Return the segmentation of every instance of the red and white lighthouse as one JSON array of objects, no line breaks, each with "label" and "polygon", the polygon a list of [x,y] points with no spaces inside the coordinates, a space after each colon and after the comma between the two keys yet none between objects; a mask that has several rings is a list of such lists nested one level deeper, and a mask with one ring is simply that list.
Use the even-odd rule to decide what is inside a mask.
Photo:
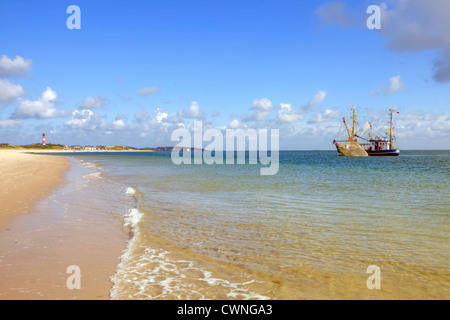
[{"label": "red and white lighthouse", "polygon": [[46,145],[45,134],[44,132],[43,136],[42,145],[45,146]]}]

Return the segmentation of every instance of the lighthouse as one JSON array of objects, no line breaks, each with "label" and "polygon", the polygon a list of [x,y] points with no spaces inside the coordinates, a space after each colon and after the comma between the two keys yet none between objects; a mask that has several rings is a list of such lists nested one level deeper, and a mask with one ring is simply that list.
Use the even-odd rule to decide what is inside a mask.
[{"label": "lighthouse", "polygon": [[45,133],[43,134],[42,145],[45,146],[46,144],[45,137]]}]

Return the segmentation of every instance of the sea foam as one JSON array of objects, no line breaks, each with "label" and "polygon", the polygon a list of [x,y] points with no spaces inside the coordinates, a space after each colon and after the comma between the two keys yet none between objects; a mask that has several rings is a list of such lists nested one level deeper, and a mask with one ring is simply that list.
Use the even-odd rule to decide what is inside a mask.
[{"label": "sea foam", "polygon": [[137,208],[131,208],[128,213],[125,217],[125,221],[124,221],[126,226],[131,226],[129,227],[135,228],[141,219],[143,215]]},{"label": "sea foam", "polygon": [[124,192],[128,195],[134,195],[136,194],[136,190],[135,189],[131,187],[127,187],[126,192]]}]

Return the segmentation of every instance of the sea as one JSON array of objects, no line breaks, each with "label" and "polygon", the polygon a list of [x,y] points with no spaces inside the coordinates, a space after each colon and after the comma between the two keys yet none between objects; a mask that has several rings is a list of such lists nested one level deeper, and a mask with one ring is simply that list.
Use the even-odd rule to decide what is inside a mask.
[{"label": "sea", "polygon": [[[352,299],[450,299],[450,151],[403,151],[399,157],[339,157],[335,151],[280,151],[278,174],[265,176],[260,174],[261,164],[173,164],[170,152],[141,152],[81,153],[65,154],[72,163],[72,170],[83,170],[83,179],[89,181],[90,192],[85,192],[83,202],[88,203],[92,214],[107,212],[121,223],[129,241],[111,278],[110,299],[187,299],[279,300]],[[74,201],[80,201],[74,192]]]}]

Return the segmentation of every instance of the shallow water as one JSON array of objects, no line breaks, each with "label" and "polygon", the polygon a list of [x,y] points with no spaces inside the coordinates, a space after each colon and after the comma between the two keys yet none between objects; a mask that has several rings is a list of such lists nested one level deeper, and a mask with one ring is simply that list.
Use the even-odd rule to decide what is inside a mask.
[{"label": "shallow water", "polygon": [[[114,299],[448,299],[450,290],[450,218],[450,151],[404,151],[399,158],[352,158],[338,157],[335,152],[281,151],[279,173],[273,176],[260,176],[259,165],[173,165],[169,153],[145,153],[79,154],[72,156],[95,169],[90,178],[108,180],[95,195],[100,198],[106,197],[110,212],[122,221],[131,238],[112,279],[114,285],[110,296]],[[367,268],[372,265],[379,266],[381,289],[369,290],[367,286]]]}]

